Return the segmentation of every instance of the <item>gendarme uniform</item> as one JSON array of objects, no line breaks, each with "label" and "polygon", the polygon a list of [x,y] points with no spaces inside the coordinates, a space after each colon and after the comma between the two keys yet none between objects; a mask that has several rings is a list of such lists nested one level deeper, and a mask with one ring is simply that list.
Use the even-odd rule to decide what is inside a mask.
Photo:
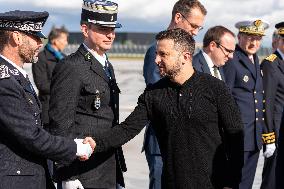
[{"label": "gendarme uniform", "polygon": [[[118,101],[119,89],[116,82],[113,68],[106,55],[101,56],[96,52],[83,43],[76,52],[68,56],[56,65],[53,73],[51,85],[51,94],[49,114],[50,118],[50,130],[53,134],[70,137],[93,136],[109,130],[118,122],[118,113],[119,105]],[[102,188],[115,189],[117,183],[124,187],[122,171],[126,171],[124,159],[121,148],[116,149],[112,149],[106,152],[98,153],[94,153],[87,162],[74,161],[71,166],[65,166],[60,164],[56,164],[55,179],[63,181],[63,185],[66,183],[71,182],[77,179],[81,182],[84,188]],[[84,0],[82,8],[81,21],[101,27],[120,28],[121,26],[117,21],[118,5],[112,2],[100,0],[96,1],[92,0]]]},{"label": "gendarme uniform", "polygon": [[[41,105],[31,84],[28,79],[25,71],[12,61],[0,53],[0,189],[37,189],[54,188],[47,166],[46,158],[48,158],[66,165],[70,164],[76,157],[76,144],[73,139],[65,139],[61,137],[52,136],[43,129],[41,123]],[[4,13],[0,13],[0,30],[18,31],[39,37],[44,37],[41,30],[48,16],[48,12],[16,11],[12,11]]]},{"label": "gendarme uniform", "polygon": [[[279,133],[284,104],[284,53],[283,48],[277,48],[277,50],[273,53],[264,59],[261,65],[261,67],[263,74],[263,85],[265,92],[265,98],[266,102],[265,107],[266,111],[265,112],[265,120],[268,127],[268,131],[272,133],[274,132],[276,136],[277,143],[279,138]],[[276,160],[278,152],[278,148],[277,147],[273,156],[265,159],[264,167],[263,172],[263,176],[261,188],[264,189],[274,189],[278,185],[275,181]],[[275,25],[279,39],[277,40],[283,40],[284,36],[284,21]],[[275,137],[266,137],[268,143],[275,141]]]},{"label": "gendarme uniform", "polygon": [[[240,184],[240,189],[245,188],[249,188],[252,186],[256,169],[260,149],[262,148],[263,142],[262,137],[265,136],[264,141],[267,142],[266,138],[268,138],[274,135],[274,133],[266,133],[267,129],[266,128],[264,114],[265,99],[263,97],[264,93],[262,81],[262,78],[258,56],[254,54],[250,56],[237,44],[234,54],[233,59],[229,60],[224,67],[226,83],[229,87],[239,107],[244,125],[244,165],[242,173],[242,180]],[[258,36],[263,36],[266,28],[268,28],[268,24],[260,20],[254,20],[250,21],[242,21],[235,24],[235,25],[239,30],[239,35],[245,35],[241,37]]]}]

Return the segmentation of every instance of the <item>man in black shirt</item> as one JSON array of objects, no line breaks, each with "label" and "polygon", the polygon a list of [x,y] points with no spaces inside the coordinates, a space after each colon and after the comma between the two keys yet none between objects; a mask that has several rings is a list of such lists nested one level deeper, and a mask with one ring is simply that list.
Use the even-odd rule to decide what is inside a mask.
[{"label": "man in black shirt", "polygon": [[[219,188],[232,188],[238,185],[240,180],[243,156],[243,129],[239,111],[235,102],[224,82],[207,74],[195,71],[192,66],[192,58],[195,46],[195,42],[191,35],[181,29],[174,29],[160,32],[156,37],[157,43],[156,57],[155,61],[163,78],[155,84],[147,86],[143,94],[139,97],[137,107],[123,123],[100,135],[95,136],[96,146],[95,152],[100,152],[117,147],[127,142],[140,132],[148,120],[152,122],[158,141],[163,159],[162,188],[169,188],[173,189],[180,188],[193,189],[200,188],[204,189]],[[93,147],[95,144],[90,141]]]}]

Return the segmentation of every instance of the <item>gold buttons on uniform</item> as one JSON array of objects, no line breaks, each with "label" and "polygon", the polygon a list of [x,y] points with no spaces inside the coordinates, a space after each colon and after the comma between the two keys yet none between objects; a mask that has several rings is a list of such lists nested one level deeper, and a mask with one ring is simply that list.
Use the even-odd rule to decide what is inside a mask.
[{"label": "gold buttons on uniform", "polygon": [[257,110],[256,108],[256,112],[259,112],[258,108]]},{"label": "gold buttons on uniform", "polygon": [[256,103],[259,101],[255,100],[255,104]]},{"label": "gold buttons on uniform", "polygon": [[256,121],[258,121],[258,118],[256,118]]},{"label": "gold buttons on uniform", "polygon": [[263,100],[263,104],[264,103],[267,101]]},{"label": "gold buttons on uniform", "polygon": [[266,119],[262,118],[262,122],[263,121]]},{"label": "gold buttons on uniform", "polygon": [[263,113],[264,112],[267,110],[263,109]]},{"label": "gold buttons on uniform", "polygon": [[255,94],[258,92],[254,91],[254,95]]}]

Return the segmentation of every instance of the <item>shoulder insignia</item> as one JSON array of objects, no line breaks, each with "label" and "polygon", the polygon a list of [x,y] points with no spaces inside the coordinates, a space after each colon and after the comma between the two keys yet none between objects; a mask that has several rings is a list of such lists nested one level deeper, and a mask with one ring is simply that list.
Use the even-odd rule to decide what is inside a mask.
[{"label": "shoulder insignia", "polygon": [[270,55],[264,59],[267,60],[271,62],[273,62],[277,57],[277,55],[273,54]]},{"label": "shoulder insignia", "polygon": [[0,79],[9,78],[10,76],[9,72],[9,68],[5,65],[0,65]]},{"label": "shoulder insignia", "polygon": [[85,55],[85,60],[88,61],[91,59],[91,55],[90,52],[87,52]]}]

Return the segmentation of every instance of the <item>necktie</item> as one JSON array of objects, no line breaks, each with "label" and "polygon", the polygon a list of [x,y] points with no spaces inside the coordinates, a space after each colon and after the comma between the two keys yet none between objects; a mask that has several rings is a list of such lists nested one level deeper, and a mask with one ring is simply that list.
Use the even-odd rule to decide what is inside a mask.
[{"label": "necktie", "polygon": [[252,55],[250,56],[249,57],[249,58],[254,65],[254,60]]},{"label": "necktie", "polygon": [[221,79],[218,72],[219,72],[218,67],[217,66],[213,66],[213,76],[216,77],[216,78],[221,80]]},{"label": "necktie", "polygon": [[109,63],[107,59],[105,62],[105,64],[104,69],[106,74],[109,79],[111,79],[111,72],[109,67]]},{"label": "necktie", "polygon": [[26,78],[28,82],[29,87],[31,90],[34,96],[36,96],[36,93],[32,85],[32,84],[29,79],[28,75],[26,75]]}]

